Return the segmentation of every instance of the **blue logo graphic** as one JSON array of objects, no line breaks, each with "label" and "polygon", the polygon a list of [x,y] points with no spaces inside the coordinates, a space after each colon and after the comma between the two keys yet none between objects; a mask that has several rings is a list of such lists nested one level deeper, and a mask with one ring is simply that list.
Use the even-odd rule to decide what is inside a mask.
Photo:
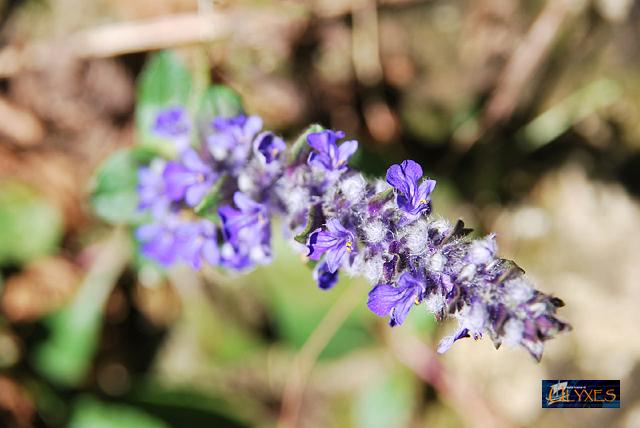
[{"label": "blue logo graphic", "polygon": [[542,380],[542,408],[620,408],[620,380]]}]

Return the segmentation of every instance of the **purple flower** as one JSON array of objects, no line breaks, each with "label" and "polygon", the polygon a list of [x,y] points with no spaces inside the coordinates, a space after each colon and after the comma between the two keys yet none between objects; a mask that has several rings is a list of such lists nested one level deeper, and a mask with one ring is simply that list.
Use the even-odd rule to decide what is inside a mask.
[{"label": "purple flower", "polygon": [[254,150],[257,156],[262,162],[264,164],[270,164],[278,160],[286,148],[285,142],[274,134],[270,132],[264,132],[257,136],[254,142]]},{"label": "purple flower", "polygon": [[202,160],[196,152],[192,149],[187,149],[183,154],[180,162],[170,161],[166,167],[163,176],[165,181],[167,193],[170,199],[177,201],[184,198],[187,205],[193,207],[200,203],[214,184],[218,177],[216,173],[206,164]]},{"label": "purple flower", "polygon": [[203,260],[212,265],[217,265],[220,258],[215,225],[211,222],[207,220],[200,220],[200,221],[184,223],[176,229],[176,237],[178,244],[177,250],[181,258],[191,266],[195,270],[199,270],[202,265]]},{"label": "purple flower", "polygon": [[416,275],[409,272],[404,272],[399,278],[396,286],[385,284],[379,284],[370,291],[368,301],[368,308],[377,315],[382,317],[390,314],[390,319],[389,323],[391,326],[400,325],[404,322],[412,306],[421,302],[424,296],[425,290],[425,281]]},{"label": "purple flower", "polygon": [[337,270],[333,272],[329,271],[328,267],[327,262],[320,262],[315,268],[313,272],[313,276],[317,283],[319,288],[325,290],[331,289],[337,282],[339,274]]},{"label": "purple flower", "polygon": [[328,171],[340,171],[345,170],[348,166],[347,162],[350,156],[354,154],[359,144],[354,140],[346,141],[337,147],[336,141],[344,137],[344,133],[340,131],[325,130],[320,132],[312,133],[307,136],[307,142],[314,152],[310,153],[307,161],[308,165],[313,166]]},{"label": "purple flower", "polygon": [[351,253],[355,248],[355,237],[353,233],[345,228],[338,219],[332,218],[326,222],[327,231],[320,228],[315,230],[309,235],[307,245],[309,250],[308,257],[313,260],[318,260],[326,252],[325,260],[328,272],[335,273],[339,268],[345,255]]},{"label": "purple flower", "polygon": [[430,211],[430,195],[436,186],[436,181],[428,179],[419,184],[418,183],[422,177],[423,173],[421,166],[412,160],[405,160],[399,165],[392,165],[387,171],[386,180],[397,192],[397,205],[404,211],[412,215],[416,215]]},{"label": "purple flower", "polygon": [[213,157],[219,161],[224,161],[237,168],[246,162],[252,146],[252,142],[254,138],[262,128],[262,120],[256,116],[250,116],[240,115],[232,118],[216,118],[213,123],[214,134],[210,135],[207,140],[207,146]]},{"label": "purple flower", "polygon": [[184,108],[175,106],[161,111],[157,115],[153,127],[153,132],[157,135],[163,138],[168,138],[174,140],[179,151],[186,149],[190,144],[189,137],[191,126],[191,122]]},{"label": "purple flower", "polygon": [[138,181],[137,190],[139,201],[138,208],[142,210],[148,210],[152,213],[154,217],[159,218],[168,210],[170,203],[165,190],[165,182],[163,178],[163,173],[166,163],[163,159],[154,159],[148,167],[143,167],[138,170]]},{"label": "purple flower", "polygon": [[137,228],[136,233],[136,238],[142,243],[141,248],[142,254],[151,259],[166,267],[174,263],[177,257],[179,244],[176,238],[176,232],[181,223],[176,216],[170,215],[159,221],[143,225]]},{"label": "purple flower", "polygon": [[266,263],[271,260],[270,237],[270,224],[266,205],[254,201],[241,192],[235,192],[233,199],[237,209],[228,205],[221,207],[218,211],[222,221],[224,236],[235,252],[223,258],[223,262],[231,257],[234,261],[229,263],[236,266],[239,260],[247,258],[255,263]]}]

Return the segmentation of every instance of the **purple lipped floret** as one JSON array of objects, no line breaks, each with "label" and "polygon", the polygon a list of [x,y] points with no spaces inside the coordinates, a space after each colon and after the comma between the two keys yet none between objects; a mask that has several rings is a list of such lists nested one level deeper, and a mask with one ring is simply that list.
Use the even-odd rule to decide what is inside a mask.
[{"label": "purple lipped floret", "polygon": [[175,215],[171,214],[160,220],[156,220],[155,222],[142,225],[137,228],[135,233],[136,237],[141,244],[141,253],[146,257],[166,267],[171,265],[177,260],[179,253],[178,251],[179,243],[177,239],[176,232],[181,223]]},{"label": "purple lipped floret", "polygon": [[367,305],[369,309],[377,315],[382,317],[386,316],[390,316],[390,326],[401,325],[405,320],[409,312],[413,305],[420,304],[424,296],[425,290],[425,280],[418,275],[408,272],[404,272],[399,278],[396,285],[384,284],[380,284],[376,286],[370,291]]},{"label": "purple lipped floret", "polygon": [[262,128],[262,120],[256,116],[252,116],[238,115],[238,116],[227,118],[220,117],[215,119],[212,124],[213,134],[209,135],[206,143],[207,147],[213,158],[227,165],[231,172],[236,173],[238,169],[242,168],[248,160],[254,139]]},{"label": "purple lipped floret", "polygon": [[257,136],[254,142],[254,151],[262,163],[267,164],[271,164],[279,161],[286,148],[285,142],[280,138],[271,132],[263,132]]},{"label": "purple lipped floret", "polygon": [[330,172],[335,171],[342,171],[348,168],[348,159],[354,154],[359,144],[354,140],[345,141],[338,146],[336,142],[344,137],[344,133],[340,131],[325,130],[320,132],[312,133],[307,136],[308,145],[314,150],[310,153],[307,161],[308,165]]},{"label": "purple lipped floret", "polygon": [[183,153],[180,161],[169,161],[163,173],[167,195],[174,201],[178,201],[184,199],[187,205],[191,207],[198,205],[211,189],[218,178],[218,176],[208,164],[204,162],[195,150],[191,149],[187,149]]},{"label": "purple lipped floret", "polygon": [[406,160],[398,165],[393,165],[388,169],[386,177],[387,182],[396,190],[397,194],[396,200],[399,207],[408,214],[416,215],[430,212],[430,195],[436,185],[435,180],[426,179],[421,184],[418,180],[422,179],[423,173],[421,166],[412,160]]},{"label": "purple lipped floret", "polygon": [[213,266],[219,263],[220,257],[217,239],[216,227],[211,221],[204,219],[190,222],[186,222],[178,227],[176,231],[176,238],[178,246],[177,250],[182,260],[195,270],[198,270],[202,267],[203,261]]},{"label": "purple lipped floret", "polygon": [[307,255],[311,260],[319,260],[324,253],[328,271],[334,273],[339,269],[343,261],[344,257],[353,252],[356,246],[355,238],[354,234],[343,226],[338,219],[333,218],[328,220],[326,224],[326,229],[320,228],[313,231],[309,236],[307,244],[309,252]]},{"label": "purple lipped floret", "polygon": [[241,192],[235,192],[233,199],[236,209],[229,205],[225,205],[218,210],[222,223],[223,232],[225,239],[229,245],[225,247],[222,261],[223,265],[234,268],[241,265],[243,269],[258,264],[265,264],[271,262],[271,238],[269,214],[266,205],[256,202]]}]

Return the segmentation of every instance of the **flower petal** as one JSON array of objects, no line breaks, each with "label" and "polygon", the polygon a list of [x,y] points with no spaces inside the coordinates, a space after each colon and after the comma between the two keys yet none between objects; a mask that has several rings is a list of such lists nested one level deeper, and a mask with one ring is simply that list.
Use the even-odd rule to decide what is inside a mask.
[{"label": "flower petal", "polygon": [[202,256],[209,264],[214,266],[218,264],[220,259],[219,249],[216,243],[213,239],[208,239],[204,244],[202,248]]},{"label": "flower petal", "polygon": [[469,337],[468,330],[464,328],[462,328],[452,335],[444,337],[440,342],[436,351],[441,354],[445,352],[452,346],[454,342],[462,338]]},{"label": "flower petal", "polygon": [[209,186],[205,183],[201,183],[199,184],[190,186],[187,190],[185,198],[185,201],[189,206],[194,207],[200,203],[205,196],[209,190]]},{"label": "flower petal", "polygon": [[338,167],[347,166],[348,159],[357,151],[358,146],[358,142],[354,140],[343,142],[338,148],[337,165]]},{"label": "flower petal", "polygon": [[243,132],[245,137],[250,140],[262,129],[263,123],[261,118],[257,116],[249,116],[244,124],[243,128]]},{"label": "flower petal", "polygon": [[310,234],[307,242],[307,246],[309,250],[308,257],[313,260],[318,260],[323,254],[336,246],[341,242],[329,233],[325,231],[320,228],[318,228]]},{"label": "flower petal", "polygon": [[181,160],[184,166],[191,171],[196,172],[210,173],[211,171],[208,165],[206,165],[195,150],[191,149],[188,149],[183,152]]},{"label": "flower petal", "polygon": [[347,252],[347,248],[345,244],[339,241],[337,245],[331,248],[326,252],[326,259],[327,267],[330,272],[335,272],[341,267],[342,261],[344,257]]},{"label": "flower petal", "polygon": [[367,305],[370,310],[377,315],[383,317],[389,315],[392,310],[397,303],[402,291],[388,284],[379,284],[369,292]]},{"label": "flower petal", "polygon": [[337,282],[339,277],[338,271],[332,272],[329,271],[326,263],[324,262],[317,265],[313,272],[313,276],[317,283],[319,288],[325,290],[331,289]]}]

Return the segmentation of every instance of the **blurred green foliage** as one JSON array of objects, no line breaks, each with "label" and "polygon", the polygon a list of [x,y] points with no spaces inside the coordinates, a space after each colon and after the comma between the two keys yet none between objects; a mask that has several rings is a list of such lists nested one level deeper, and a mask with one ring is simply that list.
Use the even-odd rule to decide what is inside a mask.
[{"label": "blurred green foliage", "polygon": [[416,403],[417,384],[414,377],[406,370],[397,369],[372,381],[369,386],[361,391],[355,399],[355,404],[353,408],[353,414],[356,428],[382,428],[408,426],[411,418],[411,414]]},{"label": "blurred green foliage", "polygon": [[70,423],[68,428],[167,428],[170,426],[161,420],[133,407],[119,404],[107,404],[88,396],[80,398],[76,401]]},{"label": "blurred green foliage", "polygon": [[96,215],[103,220],[112,224],[129,224],[134,223],[141,217],[137,210],[138,198],[136,190],[137,180],[137,172],[140,165],[141,150],[133,149],[121,149],[112,155],[105,161],[96,174],[95,183],[91,198],[91,204]]},{"label": "blurred green foliage", "polygon": [[60,212],[41,195],[26,185],[15,181],[0,182],[0,265],[25,263],[38,257],[55,251],[62,235],[62,220]]}]

